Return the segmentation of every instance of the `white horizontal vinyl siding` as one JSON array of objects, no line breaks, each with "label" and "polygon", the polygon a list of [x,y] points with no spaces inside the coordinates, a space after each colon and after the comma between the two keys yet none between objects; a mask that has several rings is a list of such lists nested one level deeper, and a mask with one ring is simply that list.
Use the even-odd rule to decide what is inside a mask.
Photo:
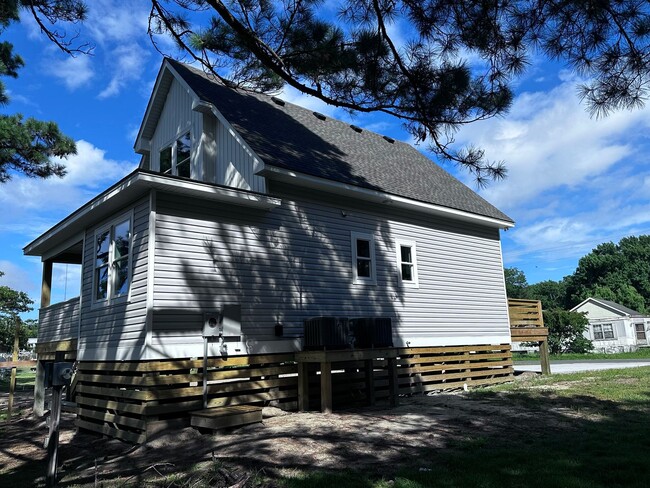
[{"label": "white horizontal vinyl siding", "polygon": [[[159,195],[157,205],[153,345],[199,343],[203,314],[225,303],[241,303],[244,341],[272,341],[275,323],[283,324],[285,337],[300,337],[304,318],[321,315],[368,316],[389,316],[394,319],[395,345],[478,344],[509,341],[507,305],[503,280],[498,230],[439,218],[421,217],[385,206],[361,204],[339,197],[330,197],[313,192],[298,194],[283,186],[276,184],[274,195],[283,199],[282,206],[268,212]],[[375,244],[377,284],[352,284],[351,232],[373,235]],[[419,288],[401,287],[398,280],[395,244],[395,238],[417,241]]]},{"label": "white horizontal vinyl siding", "polygon": [[79,297],[74,298],[39,310],[39,318],[38,343],[76,339],[78,334],[80,302]]},{"label": "white horizontal vinyl siding", "polygon": [[[145,322],[146,318],[148,236],[149,200],[148,195],[132,205],[117,212],[113,217],[90,228],[86,232],[82,286],[82,316],[79,341],[79,360],[112,359],[120,359],[130,351],[141,348],[145,344],[146,330]],[[128,300],[109,305],[93,304],[93,281],[95,250],[95,231],[118,216],[132,211],[133,215],[131,268],[132,272]]]}]

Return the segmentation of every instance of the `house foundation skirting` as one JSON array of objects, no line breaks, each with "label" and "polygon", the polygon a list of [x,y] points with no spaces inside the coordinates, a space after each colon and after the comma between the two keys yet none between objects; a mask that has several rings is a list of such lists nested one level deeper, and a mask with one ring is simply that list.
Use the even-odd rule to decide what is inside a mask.
[{"label": "house foundation skirting", "polygon": [[[143,443],[168,430],[189,425],[190,412],[203,409],[203,358],[120,362],[79,362],[72,386],[72,393],[77,405],[77,427],[135,443]],[[487,385],[512,380],[513,372],[510,344],[409,348],[397,348],[397,382],[400,395]],[[298,405],[298,367],[294,353],[228,357],[212,357],[208,359],[207,373],[208,383],[207,389],[208,407],[214,408],[238,405],[275,406],[287,410],[296,410]],[[388,359],[377,358],[371,361],[350,361],[337,363],[332,373],[332,396],[334,408],[367,401],[367,367],[372,364],[373,400],[389,399]],[[314,364],[309,367],[307,381],[314,384],[307,402],[317,410],[320,404],[319,365]]]}]

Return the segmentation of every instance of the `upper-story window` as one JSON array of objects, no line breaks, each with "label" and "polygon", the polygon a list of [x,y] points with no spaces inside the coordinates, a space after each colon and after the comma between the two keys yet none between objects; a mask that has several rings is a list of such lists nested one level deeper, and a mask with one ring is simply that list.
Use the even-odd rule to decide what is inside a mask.
[{"label": "upper-story window", "polygon": [[131,275],[130,270],[131,240],[132,235],[131,228],[131,215],[118,218],[111,224],[101,229],[95,233],[94,301],[109,301],[115,298],[128,296]]},{"label": "upper-story window", "polygon": [[397,266],[399,278],[402,285],[412,287],[419,287],[418,278],[416,245],[416,241],[404,240],[399,239],[395,241]]},{"label": "upper-story window", "polygon": [[160,173],[186,177],[191,177],[191,140],[190,133],[187,132],[176,140],[170,145],[164,148],[160,152]]},{"label": "upper-story window", "polygon": [[376,259],[375,254],[374,239],[372,235],[352,232],[351,235],[353,283],[364,283],[362,282],[376,284]]}]

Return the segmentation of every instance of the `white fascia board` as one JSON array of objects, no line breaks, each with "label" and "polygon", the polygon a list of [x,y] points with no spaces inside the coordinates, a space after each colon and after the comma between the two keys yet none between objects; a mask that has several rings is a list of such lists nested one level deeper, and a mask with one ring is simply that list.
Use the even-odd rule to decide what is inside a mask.
[{"label": "white fascia board", "polygon": [[200,198],[214,200],[239,205],[264,209],[270,209],[281,205],[281,199],[253,192],[215,185],[213,184],[181,179],[177,179],[173,177],[149,173],[139,173],[138,178],[150,188],[156,188],[169,193],[179,193]]},{"label": "white fascia board", "polygon": [[295,185],[299,183],[301,187],[306,187],[347,196],[371,202],[440,216],[502,229],[514,227],[514,223],[507,221],[433,204],[418,201],[394,195],[379,191],[325,179],[269,165],[264,165],[263,169],[256,174],[281,181],[289,182]]},{"label": "white fascia board", "polygon": [[270,209],[281,205],[281,199],[257,193],[173,177],[137,170],[77,210],[23,248],[24,255],[32,255],[41,256],[50,253],[51,249],[56,248],[80,233],[87,227],[93,225],[113,212],[154,188],[169,193],[176,193],[203,199],[262,209]]},{"label": "white fascia board", "polygon": [[153,91],[148,102],[144,117],[143,117],[134,145],[135,152],[141,154],[139,150],[142,145],[141,139],[143,138],[143,133],[151,114],[155,99],[159,96],[159,91],[165,72],[169,68],[167,60],[165,59],[157,75]]}]

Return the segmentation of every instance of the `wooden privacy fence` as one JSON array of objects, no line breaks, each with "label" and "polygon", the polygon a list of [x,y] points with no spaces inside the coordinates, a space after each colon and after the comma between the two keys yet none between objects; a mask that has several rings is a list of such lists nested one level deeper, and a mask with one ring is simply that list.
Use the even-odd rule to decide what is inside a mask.
[{"label": "wooden privacy fence", "polygon": [[508,305],[510,325],[511,339],[514,342],[537,342],[539,345],[541,365],[543,374],[550,374],[550,363],[548,347],[548,329],[544,326],[541,300],[508,299]]},{"label": "wooden privacy fence", "polygon": [[[202,359],[179,359],[164,361],[113,362],[79,362],[72,390],[78,406],[78,427],[136,443],[143,443],[164,428],[189,426],[189,412],[202,409]],[[422,348],[398,348],[397,369],[399,395],[493,384],[511,380],[513,373],[510,345],[455,346]],[[208,407],[222,407],[238,405],[275,406],[289,410],[297,409],[298,391],[298,367],[293,353],[216,358],[208,358]],[[333,375],[333,399],[335,407],[365,400],[366,361],[351,361],[336,365]],[[389,396],[389,382],[386,359],[373,360],[374,394],[379,399]],[[319,405],[318,365],[313,365],[307,380],[314,383],[309,400],[315,406]]]}]

